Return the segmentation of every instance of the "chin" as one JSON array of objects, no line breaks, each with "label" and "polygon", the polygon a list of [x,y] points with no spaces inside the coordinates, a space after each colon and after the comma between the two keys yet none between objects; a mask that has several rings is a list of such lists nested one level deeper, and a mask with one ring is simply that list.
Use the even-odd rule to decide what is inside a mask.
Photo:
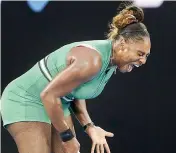
[{"label": "chin", "polygon": [[119,69],[120,72],[123,73],[128,73],[132,71],[133,70],[129,71],[128,70],[128,65],[124,65],[126,66],[123,66],[120,68]]},{"label": "chin", "polygon": [[124,69],[120,69],[118,70],[122,73],[127,73],[128,71]]}]

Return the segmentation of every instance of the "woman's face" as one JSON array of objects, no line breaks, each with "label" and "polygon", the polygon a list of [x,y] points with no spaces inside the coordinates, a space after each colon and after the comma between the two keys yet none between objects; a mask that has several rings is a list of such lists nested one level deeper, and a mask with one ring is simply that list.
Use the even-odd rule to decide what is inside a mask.
[{"label": "woman's face", "polygon": [[115,51],[115,63],[117,63],[118,69],[123,73],[127,72],[131,72],[134,67],[138,67],[146,63],[147,57],[149,56],[150,52],[151,45],[150,40],[151,39],[147,37],[143,39],[145,40],[144,41],[132,42],[128,42],[121,43],[124,45],[120,45],[120,49],[119,47],[115,48],[118,50],[117,52]]}]

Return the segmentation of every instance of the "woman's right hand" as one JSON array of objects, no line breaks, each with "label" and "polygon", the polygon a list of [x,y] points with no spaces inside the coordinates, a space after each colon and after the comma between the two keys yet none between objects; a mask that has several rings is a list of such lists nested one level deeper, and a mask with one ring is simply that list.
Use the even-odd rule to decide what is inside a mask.
[{"label": "woman's right hand", "polygon": [[74,137],[74,138],[66,142],[62,142],[62,145],[64,153],[78,153],[78,152],[80,149],[80,145],[77,139]]}]

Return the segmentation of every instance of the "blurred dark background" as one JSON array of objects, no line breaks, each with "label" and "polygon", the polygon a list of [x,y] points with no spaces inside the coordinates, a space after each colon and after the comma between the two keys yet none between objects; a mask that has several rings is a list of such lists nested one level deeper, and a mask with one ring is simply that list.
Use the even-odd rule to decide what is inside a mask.
[{"label": "blurred dark background", "polygon": [[[95,99],[88,101],[88,109],[95,124],[115,134],[115,138],[108,138],[108,140],[112,153],[176,153],[176,109],[175,88],[176,70],[175,66],[176,30],[176,2],[165,2],[158,8],[150,8],[144,9],[145,14],[145,18],[144,22],[148,28],[151,35],[152,46],[151,50],[151,54],[146,65],[127,74],[116,73],[112,78],[101,95]],[[49,3],[42,12],[38,13],[33,12],[28,6],[26,2],[1,2],[1,43],[2,47],[1,82],[1,93],[8,83],[25,72],[35,64],[40,59],[63,45],[76,41],[88,40],[105,39],[105,34],[108,30],[108,23],[116,13],[116,10],[120,2],[110,2],[106,1],[102,2],[61,2],[57,1]],[[6,130],[2,126],[1,133],[2,137],[1,139],[2,153],[17,153],[16,145]],[[74,118],[78,139],[81,144],[81,153],[90,153],[91,141],[81,128]]]}]

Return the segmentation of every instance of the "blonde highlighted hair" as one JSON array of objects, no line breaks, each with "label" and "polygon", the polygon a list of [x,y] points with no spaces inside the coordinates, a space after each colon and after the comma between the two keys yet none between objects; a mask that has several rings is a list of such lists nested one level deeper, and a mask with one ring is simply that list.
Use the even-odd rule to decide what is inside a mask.
[{"label": "blonde highlighted hair", "polygon": [[112,21],[109,25],[109,33],[107,34],[107,38],[111,40],[115,40],[118,39],[118,36],[121,35],[125,37],[127,39],[142,39],[142,37],[147,36],[149,37],[149,34],[146,27],[142,22],[144,19],[144,13],[142,9],[132,4],[134,3],[131,2],[127,2],[125,3],[121,3],[118,10],[120,10],[119,11],[116,16],[113,17]]}]

